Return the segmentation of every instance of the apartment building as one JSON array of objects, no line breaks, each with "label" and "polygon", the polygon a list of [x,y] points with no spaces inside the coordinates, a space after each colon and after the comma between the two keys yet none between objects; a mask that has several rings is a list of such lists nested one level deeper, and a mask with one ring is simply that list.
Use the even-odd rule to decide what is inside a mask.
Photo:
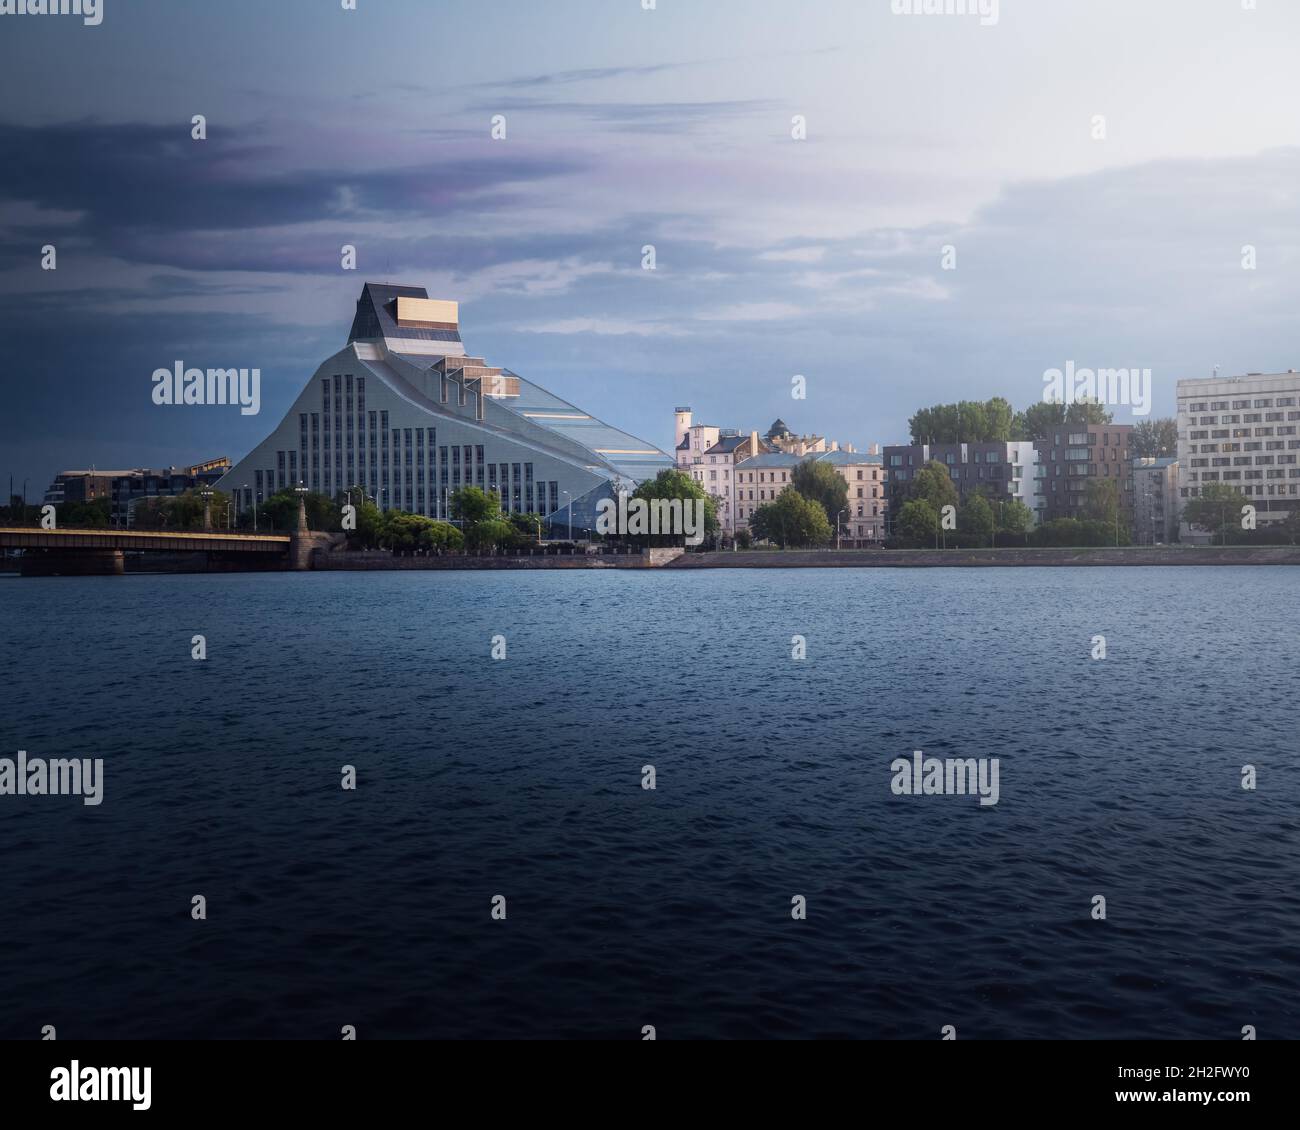
[{"label": "apartment building", "polygon": [[[1250,374],[1228,378],[1185,379],[1177,382],[1178,421],[1179,502],[1198,498],[1205,483],[1223,483],[1238,489],[1255,507],[1258,527],[1283,521],[1300,503],[1300,434],[1300,375],[1293,370],[1283,374]],[[1182,539],[1198,545],[1210,541],[1211,534],[1180,525]]]},{"label": "apartment building", "polygon": [[1180,506],[1179,499],[1179,463],[1175,457],[1143,457],[1133,461],[1134,497],[1133,543],[1139,545],[1169,544],[1178,539]]},{"label": "apartment building", "polygon": [[1061,424],[1034,445],[1037,453],[1035,507],[1040,523],[1065,518],[1080,519],[1086,517],[1086,505],[1089,484],[1095,480],[1115,482],[1117,486],[1121,512],[1132,518],[1134,488],[1131,459],[1132,425],[1108,424]]},{"label": "apartment building", "polygon": [[1028,441],[987,441],[985,442],[897,445],[889,445],[884,448],[884,471],[888,475],[889,503],[894,513],[903,505],[910,484],[918,471],[933,460],[946,465],[961,502],[972,490],[984,493],[992,502],[1018,500],[1037,513],[1033,491],[1038,456],[1033,443]]}]

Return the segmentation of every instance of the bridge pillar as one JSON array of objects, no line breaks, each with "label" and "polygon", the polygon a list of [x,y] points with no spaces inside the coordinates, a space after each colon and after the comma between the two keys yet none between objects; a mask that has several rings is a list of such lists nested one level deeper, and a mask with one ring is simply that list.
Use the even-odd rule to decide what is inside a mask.
[{"label": "bridge pillar", "polygon": [[62,551],[24,551],[20,564],[20,575],[25,577],[40,576],[103,576],[124,574],[124,555],[122,550],[103,549]]}]

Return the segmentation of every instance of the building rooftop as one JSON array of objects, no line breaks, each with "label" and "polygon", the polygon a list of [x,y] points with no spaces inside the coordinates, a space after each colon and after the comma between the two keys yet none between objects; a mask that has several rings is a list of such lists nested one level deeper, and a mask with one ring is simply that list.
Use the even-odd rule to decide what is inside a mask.
[{"label": "building rooftop", "polygon": [[843,466],[867,464],[883,465],[883,456],[858,452],[849,452],[839,449],[837,450],[811,454],[809,458],[822,462],[826,462],[836,466]]},{"label": "building rooftop", "polygon": [[799,466],[811,457],[801,457],[779,452],[766,452],[743,460],[740,465],[743,469],[792,468]]}]

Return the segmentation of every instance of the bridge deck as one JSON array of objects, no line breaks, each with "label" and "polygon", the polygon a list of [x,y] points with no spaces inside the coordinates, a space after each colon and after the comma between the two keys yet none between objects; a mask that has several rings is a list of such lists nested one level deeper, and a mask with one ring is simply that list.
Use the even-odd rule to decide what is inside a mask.
[{"label": "bridge deck", "polygon": [[117,550],[273,552],[281,552],[287,549],[291,539],[288,534],[254,534],[190,531],[169,531],[102,529],[44,529],[32,527],[0,527],[0,549],[94,549]]}]

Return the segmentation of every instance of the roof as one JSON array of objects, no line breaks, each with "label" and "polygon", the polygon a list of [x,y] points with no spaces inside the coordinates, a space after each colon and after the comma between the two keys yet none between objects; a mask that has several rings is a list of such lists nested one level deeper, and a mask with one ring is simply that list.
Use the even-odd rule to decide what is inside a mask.
[{"label": "roof", "polygon": [[779,452],[765,452],[765,453],[743,460],[741,466],[746,469],[779,468],[791,468],[800,466],[807,458]]},{"label": "roof", "polygon": [[814,453],[810,457],[820,462],[825,462],[837,466],[847,466],[867,464],[883,465],[883,458],[879,455],[874,455],[858,452],[849,452],[842,450],[836,450],[819,453]]},{"label": "roof", "polygon": [[733,435],[720,438],[718,442],[706,449],[706,454],[726,454],[731,452],[751,438],[747,435],[745,436]]},{"label": "roof", "polygon": [[347,342],[383,340],[388,349],[405,354],[460,356],[464,354],[458,327],[431,328],[427,325],[399,324],[397,320],[397,299],[402,298],[428,301],[426,288],[406,285],[366,282],[363,287]]}]

